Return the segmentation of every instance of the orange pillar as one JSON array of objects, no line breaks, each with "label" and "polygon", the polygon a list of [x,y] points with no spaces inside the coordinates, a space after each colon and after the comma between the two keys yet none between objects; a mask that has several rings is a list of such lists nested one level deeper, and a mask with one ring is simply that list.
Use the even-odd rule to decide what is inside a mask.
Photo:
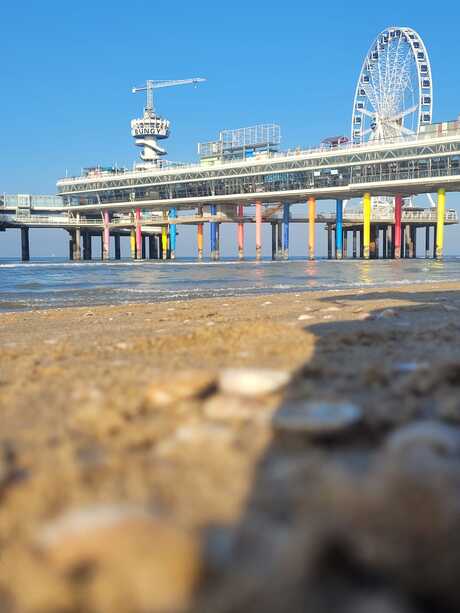
[{"label": "orange pillar", "polygon": [[259,260],[261,259],[262,243],[262,205],[261,201],[256,201],[256,259]]},{"label": "orange pillar", "polygon": [[314,259],[315,255],[315,230],[316,208],[316,199],[313,197],[309,197],[308,202],[309,228],[309,234],[308,251],[309,259]]}]

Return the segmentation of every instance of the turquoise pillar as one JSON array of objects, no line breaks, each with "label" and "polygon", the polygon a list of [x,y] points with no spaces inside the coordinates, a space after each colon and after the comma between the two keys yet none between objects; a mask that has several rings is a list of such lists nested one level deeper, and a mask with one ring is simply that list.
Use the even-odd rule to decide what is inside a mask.
[{"label": "turquoise pillar", "polygon": [[336,259],[342,259],[343,255],[343,200],[337,200],[336,203]]},{"label": "turquoise pillar", "polygon": [[[176,224],[170,224],[170,245],[171,259],[175,259],[176,244],[177,228]],[[177,218],[177,212],[176,208],[172,208],[169,212],[169,217],[173,219]]]}]

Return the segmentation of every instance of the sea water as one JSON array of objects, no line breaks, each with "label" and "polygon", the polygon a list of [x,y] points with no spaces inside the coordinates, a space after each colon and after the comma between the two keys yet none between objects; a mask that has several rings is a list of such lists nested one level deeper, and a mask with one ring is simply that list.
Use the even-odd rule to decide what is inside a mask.
[{"label": "sea water", "polygon": [[346,260],[342,261],[293,259],[279,262],[250,260],[242,262],[224,259],[218,262],[186,260],[164,261],[111,261],[71,262],[57,259],[37,260],[25,263],[12,260],[0,260],[0,311],[12,311],[63,307],[162,301],[272,293],[306,292],[314,290],[333,290],[348,289],[355,291],[363,288],[460,281],[460,258],[451,257],[440,261],[419,259],[403,260]]}]

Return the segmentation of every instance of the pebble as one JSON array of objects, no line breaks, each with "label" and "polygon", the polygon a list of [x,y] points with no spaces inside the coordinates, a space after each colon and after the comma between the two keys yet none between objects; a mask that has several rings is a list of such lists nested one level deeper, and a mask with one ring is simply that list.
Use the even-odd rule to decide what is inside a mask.
[{"label": "pebble", "polygon": [[426,370],[429,368],[429,364],[425,362],[406,362],[404,363],[397,363],[395,366],[395,370],[406,373],[414,372],[420,370]]},{"label": "pebble", "polygon": [[180,401],[196,398],[203,397],[214,389],[216,385],[216,375],[212,372],[206,370],[192,369],[169,374],[164,374],[156,381],[151,384],[148,389],[145,396],[145,402],[149,405],[156,407],[164,407]]},{"label": "pebble", "polygon": [[335,306],[332,306],[325,309],[323,310],[326,312],[335,312],[340,311],[340,308]]},{"label": "pebble", "polygon": [[204,405],[204,413],[209,418],[217,420],[248,420],[267,421],[271,418],[272,412],[259,402],[253,399],[245,399],[239,396],[230,395],[215,395],[207,400]]},{"label": "pebble", "polygon": [[389,308],[390,309],[386,309],[375,315],[375,319],[387,319],[397,317],[399,316],[399,314],[395,309]]},{"label": "pebble", "polygon": [[276,392],[282,389],[289,383],[291,376],[290,372],[277,370],[249,368],[235,368],[233,369],[224,369],[219,376],[219,388],[225,394],[235,394],[247,397],[255,397]]},{"label": "pebble", "polygon": [[303,314],[299,316],[298,319],[300,321],[313,319],[313,316],[307,314]]},{"label": "pebble", "polygon": [[321,437],[335,435],[340,435],[361,421],[362,417],[362,413],[361,409],[352,403],[338,402],[311,401],[311,402],[300,402],[287,404],[276,413],[273,419],[273,424],[276,430],[291,432],[304,433],[313,436]]},{"label": "pebble", "polygon": [[84,314],[84,317],[93,317],[94,315],[94,313],[92,312],[88,312]]},{"label": "pebble", "polygon": [[321,319],[325,320],[329,320],[333,319],[333,316],[331,315],[326,315]]},{"label": "pebble", "polygon": [[73,509],[43,527],[37,537],[37,547],[57,570],[67,574],[87,567],[93,569],[92,596],[96,610],[114,610],[159,611],[166,612],[182,610],[195,590],[201,572],[200,545],[196,538],[165,520],[156,518],[141,509],[134,507],[111,505],[98,505]]},{"label": "pebble", "polygon": [[404,455],[416,449],[424,448],[428,448],[442,456],[451,456],[460,455],[460,431],[457,429],[433,420],[425,420],[406,425],[390,434],[385,443],[385,450],[391,453],[400,454]]},{"label": "pebble", "polygon": [[264,302],[262,306],[267,306],[272,304],[272,303],[271,301],[267,301],[265,302]]}]

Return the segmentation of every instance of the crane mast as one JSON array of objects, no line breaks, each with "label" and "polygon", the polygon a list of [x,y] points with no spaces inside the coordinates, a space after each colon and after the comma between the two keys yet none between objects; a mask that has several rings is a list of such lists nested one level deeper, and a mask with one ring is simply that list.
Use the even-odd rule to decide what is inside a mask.
[{"label": "crane mast", "polygon": [[146,92],[147,103],[144,109],[144,114],[142,118],[131,120],[131,133],[135,140],[135,144],[143,149],[140,155],[141,159],[148,165],[157,165],[162,156],[166,155],[166,150],[158,144],[158,140],[162,140],[169,137],[170,129],[170,122],[156,114],[154,106],[154,101],[153,90],[156,89],[189,84],[197,84],[205,81],[204,78],[196,78],[177,80],[147,80],[145,86],[134,87],[131,93]]}]

